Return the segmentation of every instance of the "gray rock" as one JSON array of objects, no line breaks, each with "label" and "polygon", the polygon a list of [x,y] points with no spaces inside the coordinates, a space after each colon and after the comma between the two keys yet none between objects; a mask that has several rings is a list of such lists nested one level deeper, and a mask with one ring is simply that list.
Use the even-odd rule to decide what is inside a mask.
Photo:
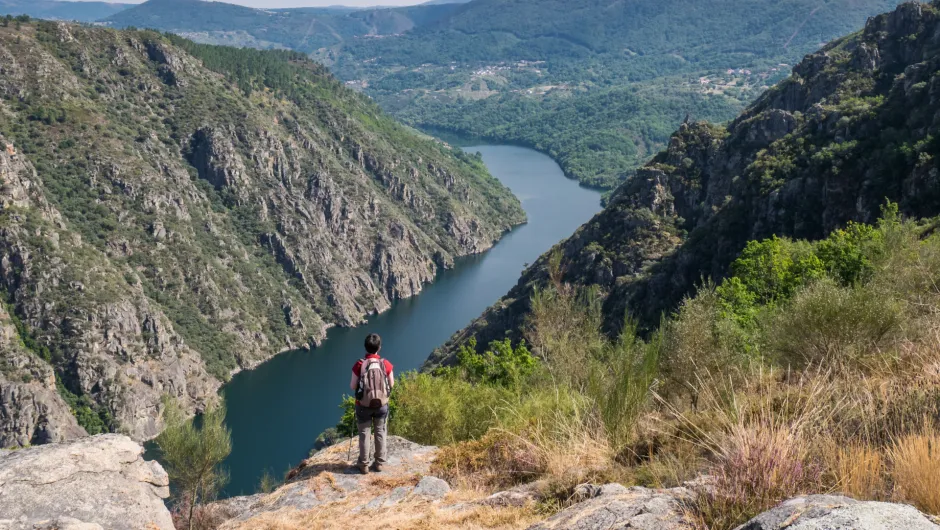
[{"label": "gray rock", "polygon": [[906,530],[936,530],[940,527],[914,508],[906,505],[877,502],[863,502],[845,496],[825,495],[812,495],[792,499],[784,502],[739,527],[738,530],[776,530],[784,527],[790,530],[888,530],[902,528]]},{"label": "gray rock", "polygon": [[[419,445],[397,436],[389,436],[387,440],[389,450],[387,462],[380,473],[361,474],[347,457],[356,458],[357,452],[349,453],[347,442],[343,441],[317,452],[289,473],[285,484],[270,494],[229,499],[211,505],[223,511],[228,519],[223,528],[234,528],[243,522],[270,512],[311,510],[325,504],[354,499],[349,509],[353,512],[366,512],[395,505],[407,498],[418,496],[430,500],[442,499],[451,489],[442,479],[426,476],[437,451],[436,447]],[[382,484],[387,481],[402,484],[417,484],[416,486],[402,485],[388,490]]]},{"label": "gray rock", "polygon": [[174,529],[171,516],[162,500],[169,496],[169,478],[159,463],[143,460],[143,448],[126,436],[111,434],[85,438],[71,444],[54,444],[0,453],[0,529],[67,528],[71,530],[89,530],[95,528],[140,530]]},{"label": "gray rock", "polygon": [[430,499],[442,499],[452,490],[447,482],[439,478],[431,476],[427,476],[422,478],[415,488],[413,494]]},{"label": "gray rock", "polygon": [[606,494],[603,487],[584,488],[585,492],[595,494],[594,498],[575,505],[532,527],[528,530],[553,530],[557,529],[586,530],[606,530],[629,529],[658,530],[688,530],[692,528],[691,522],[686,518],[679,502],[692,494],[685,487],[666,490],[654,490],[640,487],[624,488],[609,487]]},{"label": "gray rock", "polygon": [[613,483],[604,485],[588,484],[582,484],[576,487],[571,498],[579,502],[607,495],[621,495],[629,492],[629,490],[621,484]]}]

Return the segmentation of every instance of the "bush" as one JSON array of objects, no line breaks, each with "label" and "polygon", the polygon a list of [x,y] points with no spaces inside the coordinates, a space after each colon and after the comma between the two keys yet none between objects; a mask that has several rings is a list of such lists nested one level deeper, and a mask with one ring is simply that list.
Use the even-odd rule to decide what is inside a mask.
[{"label": "bush", "polygon": [[476,352],[477,340],[473,338],[457,352],[458,365],[466,379],[476,383],[493,384],[512,389],[519,389],[526,378],[530,376],[536,368],[537,360],[528,350],[524,341],[513,349],[511,340],[493,341],[485,352],[481,354]]},{"label": "bush", "polygon": [[492,426],[496,424],[496,409],[513,398],[513,393],[509,390],[498,386],[473,384],[454,375],[437,377],[424,373],[409,373],[398,379],[392,398],[394,412],[389,425],[392,433],[421,444],[440,445],[477,438],[481,436]]},{"label": "bush", "polygon": [[768,353],[779,363],[785,366],[804,367],[809,365],[844,366],[867,363],[870,356],[883,351],[891,333],[898,330],[903,318],[902,306],[890,297],[890,293],[883,293],[867,287],[842,287],[830,280],[818,282],[799,293],[789,304],[771,313],[764,324]]}]

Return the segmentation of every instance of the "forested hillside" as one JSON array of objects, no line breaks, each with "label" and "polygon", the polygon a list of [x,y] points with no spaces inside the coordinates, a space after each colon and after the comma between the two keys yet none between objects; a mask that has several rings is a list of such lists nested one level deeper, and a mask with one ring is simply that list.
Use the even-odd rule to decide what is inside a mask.
[{"label": "forested hillside", "polygon": [[482,251],[525,216],[517,200],[472,157],[421,137],[391,121],[366,98],[346,89],[321,66],[294,52],[266,52],[208,46],[147,31],[119,31],[48,22],[26,22],[0,26],[0,287],[5,309],[0,316],[0,447],[46,442],[75,435],[60,413],[70,409],[88,433],[119,430],[141,439],[158,433],[161,396],[177,397],[189,411],[201,407],[232,372],[252,366],[282,350],[320,341],[330,325],[357,325],[367,315],[387,309],[394,299],[412,296],[459,256]]},{"label": "forested hillside", "polygon": [[860,27],[868,17],[898,4],[896,0],[830,1],[821,3],[807,0],[740,2],[728,0],[689,1],[685,0],[618,2],[603,0],[580,1],[480,0],[465,5],[448,16],[394,38],[347,41],[340,51],[320,51],[324,60],[336,59],[332,67],[341,77],[362,88],[407,123],[503,141],[520,142],[546,152],[560,161],[568,175],[588,184],[612,188],[664,145],[670,133],[686,116],[718,122],[731,119],[760,92],[782,78],[794,62],[823,43]]}]

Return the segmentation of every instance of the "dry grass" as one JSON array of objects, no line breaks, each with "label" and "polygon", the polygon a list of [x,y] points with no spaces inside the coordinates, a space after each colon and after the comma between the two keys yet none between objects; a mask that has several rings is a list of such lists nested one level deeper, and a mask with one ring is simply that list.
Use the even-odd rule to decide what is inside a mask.
[{"label": "dry grass", "polygon": [[887,493],[885,460],[881,452],[874,448],[860,442],[856,442],[844,447],[834,441],[826,446],[823,458],[833,479],[835,490],[857,499],[864,500],[885,500]]},{"label": "dry grass", "polygon": [[897,439],[887,451],[892,465],[892,475],[897,492],[901,499],[911,502],[920,509],[933,514],[940,515],[940,434],[933,427],[932,422],[928,422],[921,433],[905,435]]},{"label": "dry grass", "polygon": [[297,530],[366,527],[372,529],[416,530],[439,529],[503,529],[510,530],[526,528],[542,518],[533,507],[494,507],[472,504],[482,498],[482,494],[470,490],[452,494],[440,504],[414,499],[410,499],[391,507],[365,511],[353,512],[355,505],[362,502],[361,498],[327,504],[321,508],[303,512],[292,510],[262,514],[247,521],[227,528],[241,530]]}]

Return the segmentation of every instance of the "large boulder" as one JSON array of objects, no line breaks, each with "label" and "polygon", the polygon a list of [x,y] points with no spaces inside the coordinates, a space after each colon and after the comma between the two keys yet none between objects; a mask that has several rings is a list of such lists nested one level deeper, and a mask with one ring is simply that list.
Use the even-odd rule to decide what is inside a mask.
[{"label": "large boulder", "polygon": [[737,530],[777,530],[784,527],[790,530],[890,530],[894,529],[915,530],[939,530],[939,526],[912,506],[880,502],[863,502],[845,496],[827,495],[811,495],[791,499],[760,515],[738,528]]},{"label": "large boulder", "polygon": [[126,436],[111,434],[85,438],[69,444],[53,444],[0,453],[0,530],[51,528],[154,530],[173,529],[172,518],[163,501],[169,494],[169,478],[158,462],[143,460],[143,447]]}]

